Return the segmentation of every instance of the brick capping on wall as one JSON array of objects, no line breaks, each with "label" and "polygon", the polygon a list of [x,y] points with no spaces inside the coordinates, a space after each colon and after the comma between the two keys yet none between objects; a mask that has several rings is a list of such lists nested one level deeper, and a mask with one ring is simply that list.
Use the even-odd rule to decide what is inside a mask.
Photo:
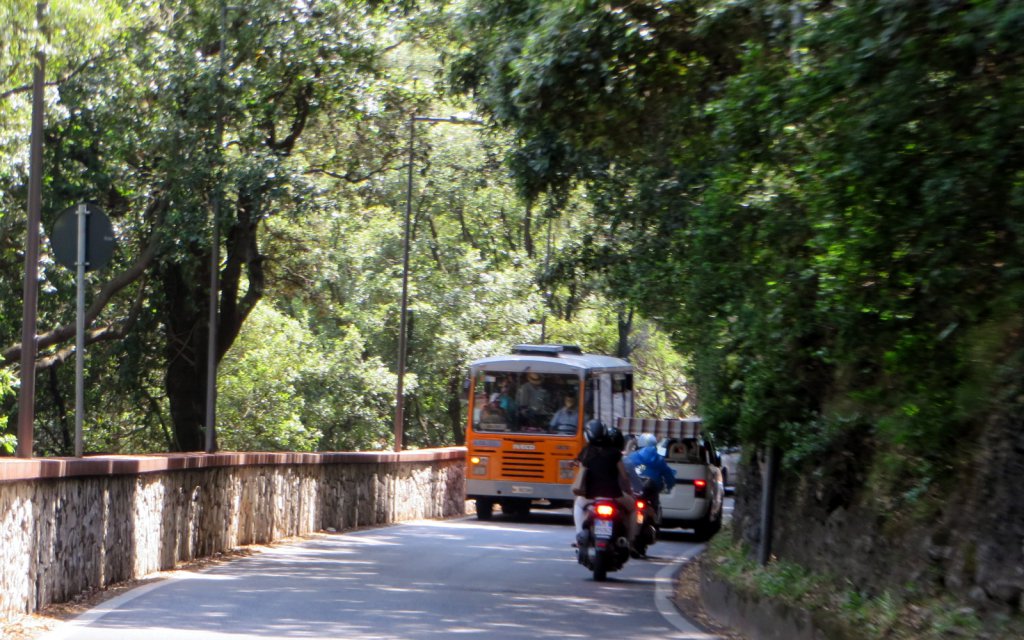
[{"label": "brick capping on wall", "polygon": [[409,462],[430,462],[463,459],[467,453],[464,447],[443,448],[394,452],[327,452],[321,453],[263,452],[174,453],[138,455],[101,455],[78,458],[36,458],[30,459],[0,457],[0,482],[8,482],[45,479],[144,474],[176,470],[224,467],[269,465],[379,464]]}]

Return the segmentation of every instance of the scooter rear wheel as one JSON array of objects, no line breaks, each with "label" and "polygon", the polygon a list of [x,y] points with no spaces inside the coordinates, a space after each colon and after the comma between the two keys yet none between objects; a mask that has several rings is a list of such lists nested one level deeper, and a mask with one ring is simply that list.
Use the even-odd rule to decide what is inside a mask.
[{"label": "scooter rear wheel", "polygon": [[598,582],[604,582],[607,578],[607,574],[606,559],[603,554],[598,553],[594,560],[592,572],[593,572],[593,579]]}]

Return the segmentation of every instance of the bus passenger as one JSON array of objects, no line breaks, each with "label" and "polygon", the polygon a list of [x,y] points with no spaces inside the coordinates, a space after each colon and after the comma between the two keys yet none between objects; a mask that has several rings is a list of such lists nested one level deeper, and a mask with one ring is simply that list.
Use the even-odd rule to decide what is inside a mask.
[{"label": "bus passenger", "polygon": [[527,373],[527,381],[521,386],[517,392],[516,401],[522,409],[532,411],[536,413],[546,413],[548,409],[548,395],[546,390],[542,387],[543,378],[540,374],[533,372]]},{"label": "bus passenger", "polygon": [[564,397],[563,402],[563,407],[558,410],[554,415],[549,425],[551,431],[559,434],[572,435],[576,433],[578,425],[579,413],[575,394],[571,393],[567,393]]},{"label": "bus passenger", "polygon": [[519,427],[525,431],[545,431],[548,420],[547,416],[550,414],[547,390],[542,386],[543,377],[535,372],[527,373],[527,381],[519,387],[516,396],[516,401],[518,405]]},{"label": "bus passenger", "polygon": [[514,419],[516,411],[516,404],[511,391],[512,385],[511,381],[506,378],[501,382],[500,393],[496,394],[496,402],[499,409],[504,413],[507,418]]},{"label": "bus passenger", "polygon": [[[502,410],[499,408],[496,396],[499,394],[492,394],[491,400],[483,405],[480,410],[478,424],[483,428],[495,429],[497,425],[505,425],[507,422],[507,418]],[[502,429],[507,428],[503,426]]]}]

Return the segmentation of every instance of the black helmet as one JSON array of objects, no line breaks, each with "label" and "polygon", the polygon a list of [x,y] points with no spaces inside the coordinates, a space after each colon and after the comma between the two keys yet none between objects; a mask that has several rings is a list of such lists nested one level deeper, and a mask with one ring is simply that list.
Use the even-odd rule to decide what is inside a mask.
[{"label": "black helmet", "polygon": [[596,444],[601,443],[606,438],[606,429],[604,424],[598,419],[592,419],[585,424],[585,437],[588,442]]},{"label": "black helmet", "polygon": [[607,428],[606,433],[610,446],[618,451],[622,451],[625,447],[625,438],[622,432],[614,426]]}]

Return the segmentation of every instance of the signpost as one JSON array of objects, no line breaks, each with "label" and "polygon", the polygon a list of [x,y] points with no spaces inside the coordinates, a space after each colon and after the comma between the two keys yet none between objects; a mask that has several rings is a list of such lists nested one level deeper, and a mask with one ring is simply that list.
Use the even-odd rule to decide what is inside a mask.
[{"label": "signpost", "polygon": [[62,265],[76,270],[77,309],[76,314],[76,346],[75,387],[76,391],[75,428],[75,457],[81,457],[83,453],[84,384],[85,316],[85,272],[106,266],[112,256],[115,240],[112,226],[109,219],[96,204],[81,203],[63,211],[58,217],[51,235],[51,244],[57,261]]}]

